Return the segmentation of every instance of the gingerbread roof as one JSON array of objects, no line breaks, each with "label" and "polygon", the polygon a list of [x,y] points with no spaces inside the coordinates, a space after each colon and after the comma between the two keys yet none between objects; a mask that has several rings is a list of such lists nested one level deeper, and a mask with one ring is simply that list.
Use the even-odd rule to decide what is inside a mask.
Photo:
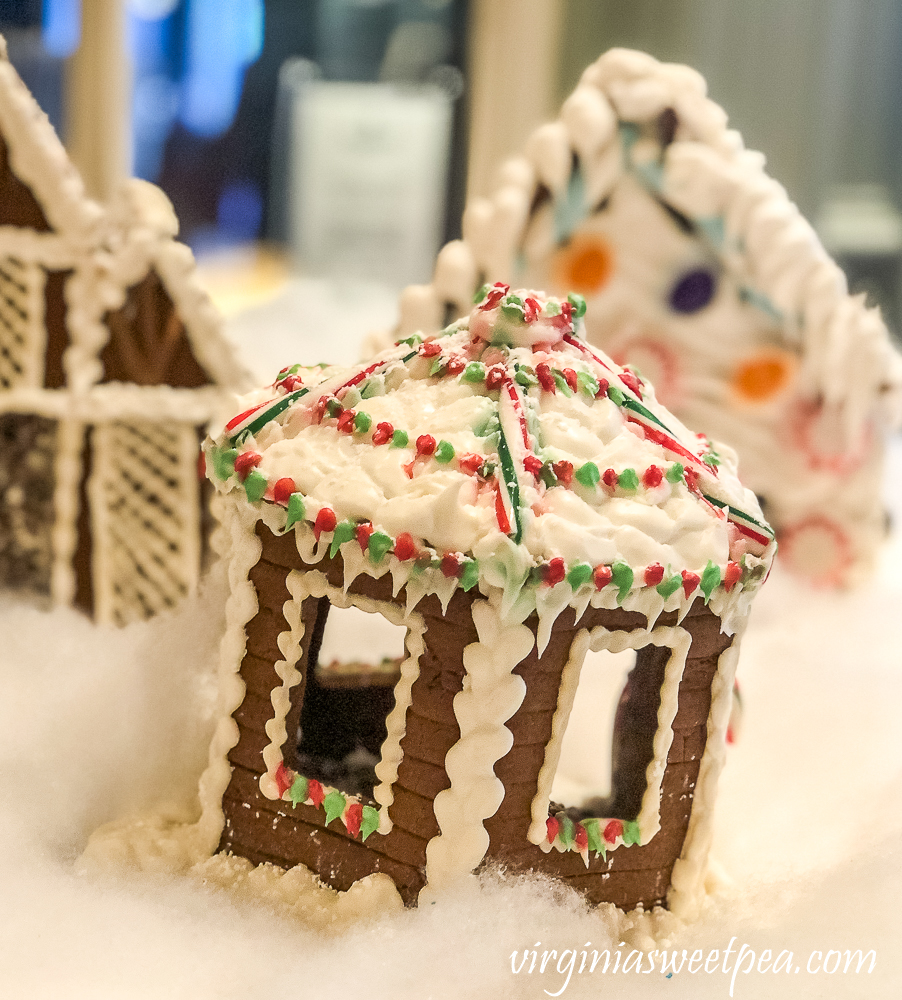
[{"label": "gingerbread roof", "polygon": [[773,537],[752,494],[738,483],[733,456],[688,430],[656,401],[652,387],[582,340],[575,330],[585,306],[579,296],[563,301],[498,285],[485,288],[473,313],[432,337],[411,336],[356,369],[284,369],[272,388],[247,398],[248,408],[229,423],[209,452],[211,476],[220,488],[255,506],[281,530],[300,523],[309,526],[320,554],[340,552],[354,573],[391,571],[406,584],[408,602],[427,591],[450,594],[456,586],[500,591],[507,607],[557,613],[570,603],[595,601],[655,613],[689,603],[699,593],[725,606],[757,588],[774,550]]}]

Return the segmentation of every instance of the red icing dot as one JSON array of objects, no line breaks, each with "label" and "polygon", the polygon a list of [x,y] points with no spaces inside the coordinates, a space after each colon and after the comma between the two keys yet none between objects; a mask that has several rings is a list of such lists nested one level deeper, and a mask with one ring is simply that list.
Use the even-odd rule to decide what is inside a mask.
[{"label": "red icing dot", "polygon": [[245,480],[252,469],[259,465],[262,460],[262,455],[252,451],[248,451],[237,456],[234,463],[235,471],[241,481]]},{"label": "red icing dot", "polygon": [[567,331],[572,330],[572,304],[568,301],[561,302],[561,312],[557,315],[551,318],[551,323],[557,329]]},{"label": "red icing dot", "polygon": [[324,417],[326,408],[330,398],[331,397],[323,395],[317,402],[314,412],[315,422],[321,422]]},{"label": "red icing dot", "polygon": [[726,591],[730,592],[736,584],[740,581],[742,574],[742,569],[741,565],[731,560],[727,565],[724,576],[724,586]]},{"label": "red icing dot", "polygon": [[578,391],[577,373],[571,368],[565,368],[562,373],[569,387],[574,393]]},{"label": "red icing dot", "polygon": [[280,479],[274,484],[273,491],[273,499],[277,504],[286,505],[290,497],[296,490],[296,485],[293,479],[286,477]]},{"label": "red icing dot", "polygon": [[523,464],[526,470],[534,475],[538,475],[543,467],[543,462],[537,456],[529,455],[524,458]]},{"label": "red icing dot", "polygon": [[556,817],[549,817],[546,822],[546,835],[549,843],[553,843],[557,837],[560,827],[560,823]]},{"label": "red icing dot", "polygon": [[444,554],[441,560],[441,571],[445,577],[452,578],[456,578],[460,576],[462,571],[462,560],[459,553],[450,552]]},{"label": "red icing dot", "polygon": [[585,828],[581,824],[577,824],[574,834],[575,845],[580,852],[588,847],[588,834]]},{"label": "red icing dot", "polygon": [[699,493],[699,476],[697,471],[693,468],[687,467],[684,471],[684,479],[688,488],[695,493]]},{"label": "red icing dot", "polygon": [[315,520],[313,529],[316,540],[318,541],[322,533],[334,531],[337,523],[337,519],[334,511],[327,507],[322,507],[318,513]]},{"label": "red icing dot", "polygon": [[448,361],[446,368],[447,372],[452,375],[456,375],[463,371],[466,365],[466,362],[464,358],[459,356],[452,356]]},{"label": "red icing dot", "polygon": [[278,383],[279,387],[283,388],[287,392],[292,392],[304,386],[300,376],[295,374],[291,374],[282,379]]},{"label": "red icing dot", "polygon": [[604,378],[599,378],[599,388],[596,393],[595,398],[606,396],[609,388],[609,384],[608,380]]},{"label": "red icing dot", "polygon": [[390,441],[394,432],[394,428],[391,423],[383,421],[378,423],[372,437],[372,443],[377,446],[383,445]]},{"label": "red icing dot", "polygon": [[615,843],[618,838],[622,836],[623,832],[623,822],[615,819],[608,822],[605,827],[603,833],[604,840],[609,844]]},{"label": "red icing dot", "polygon": [[344,817],[344,821],[347,831],[352,837],[356,837],[361,829],[363,807],[360,802],[352,802],[346,809]]},{"label": "red icing dot", "polygon": [[684,570],[681,575],[683,581],[682,585],[684,593],[687,598],[697,589],[700,583],[700,575]]},{"label": "red icing dot", "polygon": [[552,464],[553,471],[558,480],[566,486],[571,484],[573,477],[573,465],[569,461],[561,460]]},{"label": "red icing dot", "polygon": [[609,468],[602,474],[602,482],[608,487],[612,489],[616,489],[618,484],[619,479],[618,475],[614,469]]},{"label": "red icing dot", "polygon": [[337,425],[339,431],[346,433],[352,433],[354,428],[354,419],[357,413],[352,409],[346,409],[339,415]]},{"label": "red icing dot", "polygon": [[602,564],[595,568],[593,574],[593,579],[596,589],[601,590],[612,581],[612,571],[610,567]]},{"label": "red icing dot", "polygon": [[413,538],[409,533],[405,532],[398,535],[395,541],[394,548],[394,554],[399,560],[406,561],[414,558],[418,555],[418,550]]},{"label": "red icing dot", "polygon": [[553,586],[563,581],[566,575],[566,566],[563,558],[559,557],[555,557],[546,564],[543,568],[543,574],[544,582],[550,586]]},{"label": "red icing dot", "polygon": [[480,308],[485,311],[495,308],[499,304],[501,300],[510,290],[510,286],[499,282],[494,285],[487,295],[486,300]]},{"label": "red icing dot", "polygon": [[284,762],[280,762],[274,775],[280,799],[293,783],[294,777],[291,771],[285,767]]},{"label": "red icing dot", "polygon": [[499,387],[504,380],[506,373],[505,368],[501,365],[495,365],[488,369],[486,376],[486,386],[490,389],[495,389]]},{"label": "red icing dot", "polygon": [[430,435],[421,435],[416,440],[416,450],[418,455],[425,456],[430,456],[436,451],[436,442],[434,437]]},{"label": "red icing dot", "polygon": [[308,783],[308,797],[316,808],[320,807],[325,797],[325,792],[320,782],[315,779],[310,779]]},{"label": "red icing dot", "polygon": [[536,321],[541,310],[541,306],[535,298],[531,297],[527,297],[524,302],[524,319],[527,324],[532,323]]},{"label": "red icing dot", "polygon": [[427,341],[418,347],[418,353],[424,357],[435,357],[441,353],[441,346],[439,342],[435,341]]},{"label": "red icing dot", "polygon": [[464,471],[471,474],[476,474],[482,467],[484,463],[484,458],[478,454],[472,453],[466,453],[458,458],[458,465]]},{"label": "red icing dot", "polygon": [[662,582],[664,574],[664,567],[659,563],[655,563],[646,568],[644,576],[646,586],[656,586]]},{"label": "red icing dot", "polygon": [[549,365],[543,362],[536,366],[536,375],[543,390],[553,393],[556,392],[556,384]]},{"label": "red icing dot", "polygon": [[642,479],[643,485],[647,488],[652,489],[660,485],[663,479],[663,472],[657,465],[652,465],[647,468],[643,474]]},{"label": "red icing dot", "polygon": [[638,396],[641,401],[642,397],[642,384],[636,375],[632,372],[628,370],[624,370],[620,376],[621,382],[634,392]]},{"label": "red icing dot", "polygon": [[357,526],[356,531],[356,538],[362,550],[366,552],[369,544],[369,540],[374,531],[373,525],[368,521]]}]

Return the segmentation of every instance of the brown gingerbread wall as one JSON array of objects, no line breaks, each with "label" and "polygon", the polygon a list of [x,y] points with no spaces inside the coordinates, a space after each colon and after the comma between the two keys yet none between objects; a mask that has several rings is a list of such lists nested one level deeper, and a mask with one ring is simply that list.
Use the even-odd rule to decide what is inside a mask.
[{"label": "brown gingerbread wall", "polygon": [[[451,702],[463,683],[463,648],[477,639],[471,613],[472,595],[456,592],[444,617],[435,596],[422,601],[417,609],[427,622],[419,676],[414,684],[393,803],[389,810],[394,829],[386,836],[372,834],[366,844],[351,838],[337,819],[326,830],[323,810],[268,800],[259,792],[259,779],[264,770],[262,752],[269,740],[263,727],[273,715],[270,693],[281,682],[272,665],[282,657],[275,640],[287,628],[282,605],[291,598],[284,581],[289,569],[302,569],[293,535],[275,536],[261,524],[257,527],[264,554],[250,576],[258,594],[259,612],[246,626],[247,650],[241,669],[248,693],[235,716],[241,737],[229,756],[234,771],[223,801],[225,825],[220,847],[259,863],[269,861],[286,868],[303,862],[336,889],[347,889],[356,880],[377,870],[391,875],[406,902],[412,903],[423,884],[427,842],[439,832],[432,805],[435,796],[449,785],[443,759],[460,737]],[[500,810],[485,824],[491,840],[486,862],[501,862],[509,867],[540,870],[560,878],[594,902],[611,901],[624,908],[664,904],[674,862],[681,852],[705,740],[711,685],[720,652],[732,641],[719,632],[719,620],[699,602],[681,623],[693,637],[681,688],[673,741],[662,785],[661,832],[645,847],[622,847],[603,858],[590,859],[588,871],[578,853],[545,853],[527,841],[531,804],[557,704],[560,680],[573,638],[581,628],[601,625],[610,630],[645,628],[645,617],[630,612],[589,609],[577,625],[572,609],[560,615],[552,641],[540,658],[535,649],[516,669],[528,685],[525,700],[508,725],[514,736],[514,747],[494,768],[506,787]],[[359,576],[348,592],[391,602],[390,575],[378,580]],[[299,670],[307,677],[306,647],[319,611],[319,600],[310,597],[303,605],[305,636]],[[338,558],[317,564],[335,587],[343,586],[342,562]],[[304,681],[294,691],[287,732],[296,732]],[[669,652],[650,646],[645,654],[662,670]],[[676,615],[661,617],[660,624],[674,624]],[[286,747],[286,764],[294,763]]]}]

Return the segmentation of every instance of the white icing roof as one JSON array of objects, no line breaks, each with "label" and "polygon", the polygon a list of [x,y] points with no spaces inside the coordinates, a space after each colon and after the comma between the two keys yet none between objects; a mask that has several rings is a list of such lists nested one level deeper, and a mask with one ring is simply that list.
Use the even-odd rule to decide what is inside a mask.
[{"label": "white icing roof", "polygon": [[366,545],[370,564],[377,566],[388,556],[399,562],[433,569],[468,586],[493,587],[518,594],[524,585],[615,590],[621,604],[632,590],[652,588],[666,601],[679,589],[684,596],[759,582],[775,547],[755,498],[737,479],[734,456],[688,430],[656,401],[653,389],[581,340],[572,329],[585,304],[497,286],[487,289],[473,313],[432,338],[404,340],[358,369],[285,369],[274,387],[246,398],[247,412],[232,420],[210,451],[212,477],[219,487],[261,506],[285,507],[282,525],[301,519],[348,554]]}]

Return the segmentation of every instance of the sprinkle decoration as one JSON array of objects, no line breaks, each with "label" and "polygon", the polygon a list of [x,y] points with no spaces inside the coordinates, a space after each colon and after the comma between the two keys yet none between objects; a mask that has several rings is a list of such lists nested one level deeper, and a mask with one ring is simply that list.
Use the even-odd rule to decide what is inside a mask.
[{"label": "sprinkle decoration", "polygon": [[350,838],[365,841],[379,826],[379,812],[373,805],[364,804],[360,796],[350,795],[332,787],[324,786],[315,779],[309,779],[293,771],[280,762],[273,776],[280,799],[291,802],[293,809],[300,805],[310,806],[324,812],[326,827],[339,819]]}]

